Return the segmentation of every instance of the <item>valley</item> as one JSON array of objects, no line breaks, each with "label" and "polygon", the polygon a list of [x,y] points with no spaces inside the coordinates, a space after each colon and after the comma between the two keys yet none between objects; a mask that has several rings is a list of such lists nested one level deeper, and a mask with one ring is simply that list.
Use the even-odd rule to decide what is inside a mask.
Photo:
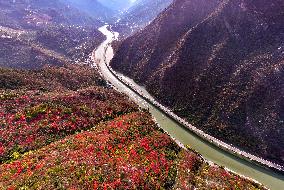
[{"label": "valley", "polygon": [[[280,189],[284,184],[284,176],[272,170],[268,170],[257,164],[261,159],[257,158],[252,162],[241,156],[243,153],[239,149],[236,153],[240,156],[236,156],[227,150],[223,150],[222,147],[231,145],[221,144],[215,146],[208,137],[203,139],[197,136],[196,132],[186,128],[183,123],[177,121],[182,119],[174,114],[168,114],[164,111],[160,109],[161,105],[145,90],[145,88],[140,86],[132,80],[125,76],[112,70],[109,63],[114,55],[111,45],[111,41],[116,40],[119,34],[108,30],[108,24],[99,29],[103,34],[107,36],[107,40],[96,50],[92,56],[95,63],[104,79],[110,82],[117,90],[126,94],[141,107],[148,109],[160,126],[164,130],[173,138],[183,145],[188,145],[192,148],[197,151],[206,159],[223,166],[239,174],[253,178],[272,189]],[[280,171],[283,170],[282,166],[273,165],[273,163],[265,162],[262,163],[267,166]],[[166,107],[167,112],[170,112]],[[253,155],[248,155],[252,157],[253,159]],[[216,138],[215,141],[219,141]]]},{"label": "valley", "polygon": [[284,4],[278,0],[125,0],[121,1],[111,0],[0,0],[0,190],[37,189],[173,189],[177,190],[192,189],[279,190],[284,186],[283,143],[283,71]]},{"label": "valley", "polygon": [[143,30],[137,32],[121,42],[110,65],[114,70],[124,74],[146,88],[149,93],[165,106],[170,108],[174,113],[206,133],[226,143],[269,161],[283,166],[284,144],[282,137],[284,133],[283,116],[283,53],[282,49],[284,32],[283,27],[283,3],[276,0],[266,1],[234,1],[204,0],[200,1],[176,0]]}]

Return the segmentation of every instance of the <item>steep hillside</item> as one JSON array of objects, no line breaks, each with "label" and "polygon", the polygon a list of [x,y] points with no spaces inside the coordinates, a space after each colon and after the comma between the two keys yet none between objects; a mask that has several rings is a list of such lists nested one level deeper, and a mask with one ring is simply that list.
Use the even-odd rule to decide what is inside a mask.
[{"label": "steep hillside", "polygon": [[65,63],[73,61],[84,61],[87,57],[104,39],[104,36],[96,29],[103,24],[102,23],[76,8],[68,6],[60,1],[34,1],[36,0],[27,1],[0,1],[0,12],[1,16],[0,23],[0,52],[2,56],[0,58],[0,66],[18,68],[30,68],[34,69],[41,68],[45,63],[57,65],[62,65]]},{"label": "steep hillside", "polygon": [[137,0],[129,9],[120,16],[119,22],[117,22],[114,28],[117,31],[122,35],[128,36],[130,34],[135,32],[149,24],[151,21],[155,19],[157,15],[170,5],[172,1],[172,0]]},{"label": "steep hillside", "polygon": [[284,165],[284,143],[283,139],[284,131],[284,33],[284,1],[277,0],[175,0],[173,4],[147,27],[133,36],[125,40],[118,50],[111,64],[113,68],[133,78],[140,83],[145,85],[148,90],[160,101],[171,108],[179,115],[185,118],[197,127],[218,138],[271,161]]},{"label": "steep hillside", "polygon": [[107,7],[113,10],[118,11],[123,11],[127,9],[131,6],[132,6],[133,0],[122,0],[124,1],[120,0],[98,0],[98,2],[99,2],[106,7]]},{"label": "steep hillside", "polygon": [[[27,28],[27,22],[39,24],[50,23],[50,22],[58,24],[77,25],[98,25],[102,23],[98,19],[94,18],[78,8],[71,6],[67,2],[67,0],[44,0],[40,1],[36,0],[20,0],[22,1],[14,0],[16,1],[10,0],[0,0],[0,13],[2,17],[0,23],[2,26],[13,27],[13,28],[18,27],[22,27]],[[13,25],[9,25],[10,22]]]},{"label": "steep hillside", "polygon": [[97,19],[102,22],[113,22],[114,19],[117,13],[117,11],[111,9],[106,6],[105,6],[97,0],[79,0],[81,1],[75,0],[61,0],[61,2],[63,2],[68,5],[70,5],[77,8],[91,16],[92,18]]},{"label": "steep hillside", "polygon": [[182,149],[162,130],[158,127],[148,112],[139,108],[124,95],[109,87],[101,78],[96,70],[88,66],[66,64],[61,67],[45,67],[36,71],[32,70],[0,69],[0,189],[6,190],[17,189],[117,189],[152,189],[197,188],[201,187],[209,189],[216,188],[223,189],[233,187],[250,190],[260,189],[265,190],[263,186],[232,173],[216,165],[207,163],[198,153],[191,150]]}]

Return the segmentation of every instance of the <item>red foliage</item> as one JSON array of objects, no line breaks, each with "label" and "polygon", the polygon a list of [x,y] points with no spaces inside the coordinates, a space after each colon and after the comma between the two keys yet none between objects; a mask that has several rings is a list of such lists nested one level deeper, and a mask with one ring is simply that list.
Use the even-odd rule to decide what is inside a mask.
[{"label": "red foliage", "polygon": [[[18,152],[22,153],[42,147],[58,139],[64,138],[67,134],[72,134],[77,131],[89,129],[102,120],[105,120],[116,117],[122,114],[137,110],[137,108],[134,104],[129,102],[121,96],[110,90],[104,90],[100,88],[93,88],[74,92],[70,92],[63,94],[58,94],[56,93],[44,95],[21,96],[10,99],[5,99],[0,102],[0,121],[1,125],[0,132],[0,162],[10,159],[13,152]],[[106,100],[100,98],[105,96]]]},{"label": "red foliage", "polygon": [[[59,178],[68,178],[71,183],[66,183],[62,180],[63,186],[67,188],[71,187],[81,189],[99,188],[102,189],[114,188],[132,189],[136,187],[140,187],[144,189],[157,189],[165,185],[167,181],[169,173],[169,168],[175,163],[165,155],[165,149],[172,149],[170,137],[161,132],[157,132],[157,128],[147,113],[135,113],[126,115],[96,127],[94,130],[73,135],[39,150],[9,164],[4,164],[0,166],[0,182],[8,186],[14,186],[21,187],[25,181],[35,180],[47,189],[54,188],[54,180],[51,176],[54,171]],[[161,144],[164,140],[169,143],[163,143],[163,146],[156,146],[153,144]],[[45,185],[43,178],[48,178],[50,181]],[[164,138],[155,139],[158,135]],[[78,176],[69,175],[70,172]],[[120,145],[123,141],[123,146]]]}]

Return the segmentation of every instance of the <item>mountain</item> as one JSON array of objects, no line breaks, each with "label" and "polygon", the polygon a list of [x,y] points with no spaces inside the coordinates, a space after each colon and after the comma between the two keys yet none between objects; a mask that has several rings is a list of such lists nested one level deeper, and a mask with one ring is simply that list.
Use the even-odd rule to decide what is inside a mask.
[{"label": "mountain", "polygon": [[127,10],[131,5],[132,7],[133,0],[98,0],[98,2],[99,2],[104,6],[113,10],[118,11],[122,11]]},{"label": "mountain", "polygon": [[94,18],[75,7],[70,6],[65,0],[44,0],[40,1],[36,0],[0,0],[0,6],[2,19],[0,20],[1,25],[5,24],[8,22],[12,22],[21,25],[26,24],[23,22],[23,18],[27,19],[32,20],[32,15],[37,14],[39,18],[33,20],[41,22],[40,18],[43,21],[47,21],[52,20],[52,22],[59,24],[80,25],[88,25],[92,24],[97,25],[101,23],[98,19]]},{"label": "mountain", "polygon": [[158,126],[148,111],[141,109],[127,97],[123,94],[106,85],[100,76],[97,70],[86,65],[65,65],[61,67],[47,67],[37,70],[0,69],[0,119],[1,123],[0,136],[0,189],[46,189],[50,190],[63,189],[146,189],[202,189],[228,189],[232,187],[240,189],[267,190],[263,186],[243,177],[237,175],[203,159],[199,154],[191,150],[179,147],[177,143]]},{"label": "mountain", "polygon": [[75,7],[86,13],[94,18],[95,18],[101,21],[102,22],[113,22],[114,19],[117,13],[117,12],[107,7],[102,4],[97,0],[79,0],[81,1],[75,0],[60,0],[63,2],[68,5]]},{"label": "mountain", "polygon": [[0,23],[0,52],[2,56],[0,58],[0,66],[18,68],[23,68],[36,69],[40,68],[45,64],[62,65],[68,62],[77,61],[84,61],[93,50],[104,40],[104,36],[96,29],[102,25],[102,22],[96,19],[74,7],[68,5],[56,0],[42,1],[31,0],[13,1],[0,0],[0,12],[1,16]]},{"label": "mountain", "polygon": [[133,4],[128,10],[121,15],[119,20],[114,28],[114,29],[123,35],[129,35],[144,27],[150,23],[151,21],[155,19],[157,15],[170,5],[171,1],[173,0],[138,0],[133,3]]},{"label": "mountain", "polygon": [[175,113],[186,119],[200,129],[226,142],[269,160],[284,165],[284,71],[284,2],[280,0],[176,0],[148,26],[143,30],[128,38],[121,44],[111,64],[114,69],[131,77],[141,84],[145,85],[148,91],[165,105],[171,107]]},{"label": "mountain", "polygon": [[264,186],[248,178],[243,177],[224,168],[206,160],[198,153],[188,146],[185,147],[170,137],[154,120],[148,110],[141,108],[132,101],[125,94],[118,92],[104,80],[97,69],[87,64],[68,64],[80,60],[84,62],[89,55],[105,38],[97,29],[103,23],[81,10],[57,0],[18,0],[4,1],[0,0],[0,139],[0,189],[12,190],[17,189],[168,189],[242,189],[267,190]]}]

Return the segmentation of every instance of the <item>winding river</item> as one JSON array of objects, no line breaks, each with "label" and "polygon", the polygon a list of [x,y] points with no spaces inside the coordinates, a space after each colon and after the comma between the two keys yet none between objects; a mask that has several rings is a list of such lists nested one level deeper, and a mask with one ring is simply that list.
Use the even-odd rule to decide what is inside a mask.
[{"label": "winding river", "polygon": [[[238,157],[222,149],[199,137],[192,132],[176,122],[159,109],[146,101],[140,96],[123,83],[116,77],[113,74],[108,68],[108,64],[114,55],[113,50],[110,45],[111,42],[118,37],[118,33],[109,31],[107,24],[99,29],[107,38],[93,53],[91,57],[94,63],[94,67],[97,67],[102,76],[117,90],[127,95],[140,106],[148,109],[159,124],[172,137],[184,145],[189,145],[203,155],[204,158],[217,164],[224,166],[230,170],[239,174],[256,180],[272,190],[280,190],[284,189],[284,175],[274,172],[254,163]],[[144,88],[138,85],[130,79],[120,74],[119,74],[124,80],[132,84],[137,89],[143,93],[143,96],[151,97]]]}]

